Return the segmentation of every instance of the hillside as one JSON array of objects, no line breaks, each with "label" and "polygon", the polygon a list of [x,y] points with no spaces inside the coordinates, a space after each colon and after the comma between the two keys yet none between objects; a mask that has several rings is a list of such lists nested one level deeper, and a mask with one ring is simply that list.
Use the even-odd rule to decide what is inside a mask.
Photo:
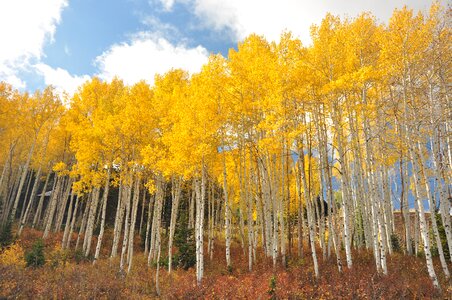
[{"label": "hillside", "polygon": [[[255,1],[189,0],[113,0],[108,7],[130,16],[102,29],[112,31],[130,21],[127,32],[113,34],[110,48],[100,45],[90,75],[73,76],[64,69],[46,65],[43,44],[54,35],[62,10],[74,4],[97,23],[84,33],[92,38],[71,60],[65,47],[66,63],[79,64],[76,58],[108,35],[97,34],[104,9],[96,10],[97,1],[45,0],[55,4],[47,23],[34,26],[41,34],[40,44],[30,53],[14,56],[17,46],[11,36],[22,40],[25,32],[9,33],[10,24],[0,26],[0,36],[10,34],[0,49],[0,294],[7,298],[103,299],[169,298],[182,299],[267,299],[384,299],[451,298],[452,236],[452,103],[450,99],[452,72],[451,6],[435,1],[418,10],[405,6],[389,11],[382,1],[343,1],[344,8],[356,10],[352,15],[327,13],[322,5],[321,17],[309,29],[309,42],[286,29],[272,38],[248,27],[238,10],[244,2],[249,21],[259,19],[264,27],[273,25],[274,18],[261,19],[260,7],[273,10],[281,22],[287,15],[302,20],[294,11],[280,11],[289,5],[309,14],[304,1],[282,0]],[[234,38],[225,52],[210,52],[182,34],[191,30],[204,39]],[[180,30],[146,14],[150,7],[160,7],[165,2],[165,11],[152,10],[187,24]],[[37,6],[29,17],[13,16],[7,22],[31,22],[47,11],[40,1],[27,1]],[[42,86],[30,89],[18,75],[33,81],[29,68],[47,78]],[[383,20],[368,10],[360,11],[358,3],[376,5],[386,12]],[[18,1],[0,1],[0,24],[11,10]],[[62,86],[72,81],[70,93],[55,87],[53,81]],[[242,19],[230,33],[223,24]],[[197,14],[188,20],[171,9]],[[130,41],[117,41],[119,35]],[[10,58],[2,60],[4,50]],[[211,21],[201,23],[200,16]]]},{"label": "hillside", "polygon": [[[322,276],[315,280],[310,254],[305,246],[304,258],[289,257],[287,269],[280,266],[273,270],[271,259],[259,257],[252,272],[248,271],[246,258],[238,243],[234,241],[232,249],[235,265],[230,273],[227,268],[224,257],[225,252],[224,243],[216,244],[212,260],[206,259],[205,279],[200,287],[196,286],[196,276],[194,268],[188,270],[176,269],[169,275],[165,267],[160,270],[160,279],[161,299],[270,299],[271,281],[275,277],[274,294],[277,299],[442,299],[452,296],[452,289],[444,277],[440,277],[441,286],[448,287],[442,294],[435,290],[430,280],[422,257],[412,257],[397,253],[388,257],[388,276],[377,273],[371,251],[359,251],[354,253],[355,261],[352,269],[339,273],[332,257],[328,260],[319,259],[319,269]],[[53,235],[46,241],[45,252],[47,263],[42,267],[37,269],[0,265],[0,296],[9,299],[76,299],[152,299],[157,297],[155,286],[155,267],[151,268],[147,267],[147,260],[142,251],[135,255],[133,268],[127,276],[118,272],[118,260],[101,259],[93,266],[90,260],[82,259],[77,263],[73,251],[62,251],[58,245],[61,235]],[[43,233],[26,229],[19,243],[26,251],[31,249],[31,245]],[[439,262],[435,258],[435,266],[440,269]],[[134,242],[139,246],[139,238]]]}]

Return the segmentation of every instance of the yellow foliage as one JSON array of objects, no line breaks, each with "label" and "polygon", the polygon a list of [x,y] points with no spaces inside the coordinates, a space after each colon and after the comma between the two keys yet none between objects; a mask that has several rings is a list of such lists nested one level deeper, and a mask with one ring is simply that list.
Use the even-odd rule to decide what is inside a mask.
[{"label": "yellow foliage", "polygon": [[48,258],[48,262],[49,260],[51,268],[56,268],[60,266],[66,266],[67,261],[69,257],[69,253],[68,250],[62,249],[60,244],[57,244],[51,252],[49,253]]},{"label": "yellow foliage", "polygon": [[18,242],[17,242],[4,249],[3,251],[0,255],[0,265],[14,266],[21,267],[21,268],[25,267],[26,263],[24,259],[24,251],[23,249]]},{"label": "yellow foliage", "polygon": [[66,163],[62,162],[57,162],[53,167],[53,171],[57,173],[60,176],[68,175],[69,173],[68,169],[67,171],[67,167]]}]

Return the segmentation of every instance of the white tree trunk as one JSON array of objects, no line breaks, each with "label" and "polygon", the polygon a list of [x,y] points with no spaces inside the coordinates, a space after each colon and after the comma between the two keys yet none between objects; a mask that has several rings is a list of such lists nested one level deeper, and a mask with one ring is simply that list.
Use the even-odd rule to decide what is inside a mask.
[{"label": "white tree trunk", "polygon": [[205,193],[205,173],[204,166],[202,163],[201,170],[201,181],[195,179],[196,205],[196,217],[195,228],[196,250],[196,270],[197,284],[200,285],[203,277],[204,267],[203,244],[204,222],[204,215]]},{"label": "white tree trunk", "polygon": [[[425,219],[424,208],[419,191],[421,184],[421,170],[416,158],[414,146],[410,146],[410,150],[411,160],[413,164],[413,175],[415,182],[415,200],[418,206],[419,224],[424,247],[424,251],[425,255],[428,272],[433,284],[436,288],[441,289],[434,269],[430,246],[430,242],[428,234],[428,226]],[[413,143],[409,134],[409,141],[410,145],[413,145]]]},{"label": "white tree trunk", "polygon": [[350,195],[349,191],[348,172],[348,168],[343,143],[343,135],[342,124],[339,123],[341,119],[341,115],[338,115],[340,111],[336,105],[333,110],[336,114],[332,119],[335,127],[339,156],[339,160],[341,168],[342,196],[343,227],[344,229],[344,240],[346,256],[347,266],[350,269],[352,266],[352,258],[350,244],[350,226],[349,221],[350,215],[348,205]]},{"label": "white tree trunk", "polygon": [[124,187],[122,182],[121,181],[119,188],[118,196],[118,200],[115,218],[112,248],[111,254],[111,258],[113,258],[117,256],[117,252],[119,244],[120,236],[122,229],[124,211],[125,211]]},{"label": "white tree trunk", "polygon": [[36,228],[35,227],[39,221],[43,206],[44,199],[47,187],[51,174],[51,172],[49,171],[46,177],[46,178],[41,194],[36,211],[34,215],[32,226],[32,228]]},{"label": "white tree trunk", "polygon": [[91,200],[87,223],[85,233],[83,246],[84,256],[88,256],[90,252],[92,242],[92,238],[94,227],[95,218],[99,200],[100,189],[96,186],[93,191],[93,196]]},{"label": "white tree trunk", "polygon": [[63,234],[62,245],[62,249],[65,249],[70,229],[70,226],[72,222],[72,218],[75,217],[75,213],[73,213],[74,207],[74,198],[79,196],[74,195],[76,194],[74,193],[72,193],[70,200],[69,207],[66,220],[64,233]]},{"label": "white tree trunk", "polygon": [[77,214],[80,197],[80,196],[77,195],[76,198],[75,206],[73,211],[73,215],[71,220],[69,232],[66,238],[66,244],[63,245],[63,249],[69,249],[72,238],[73,231],[75,223],[77,218]]},{"label": "white tree trunk", "polygon": [[102,212],[101,216],[100,233],[99,233],[96,247],[94,259],[93,263],[94,265],[99,257],[102,242],[105,228],[105,221],[106,215],[107,201],[109,192],[110,182],[111,171],[110,167],[108,167],[106,180],[102,197]]},{"label": "white tree trunk", "polygon": [[85,232],[86,222],[87,224],[88,213],[90,208],[90,204],[92,200],[93,194],[92,190],[88,195],[88,197],[85,202],[85,205],[83,214],[82,218],[81,223],[78,234],[75,247],[75,250],[79,249],[78,248],[81,236],[82,233]]},{"label": "white tree trunk", "polygon": [[66,186],[63,193],[62,194],[62,202],[58,205],[61,207],[59,207],[55,225],[54,230],[54,232],[57,232],[61,230],[62,225],[65,212],[66,212],[67,202],[68,199],[72,188],[73,178],[68,178],[66,182]]},{"label": "white tree trunk", "polygon": [[151,223],[152,210],[155,197],[155,195],[151,195],[148,205],[148,209],[147,214],[148,212],[147,218],[146,229],[145,248],[144,253],[145,255],[148,253],[149,247],[149,240],[150,234],[149,236],[150,231]]},{"label": "white tree trunk", "polygon": [[132,267],[133,255],[134,236],[136,224],[138,205],[140,193],[140,189],[141,181],[139,177],[136,179],[135,186],[133,200],[133,204],[132,209],[130,230],[129,237],[129,242],[127,256],[127,260],[128,268],[127,272],[129,273]]},{"label": "white tree trunk", "polygon": [[36,143],[36,136],[31,146],[27,156],[27,159],[24,165],[18,188],[14,202],[13,209],[11,213],[12,219],[13,221],[15,218],[16,212],[24,183],[27,175],[28,174],[28,170],[34,150]]},{"label": "white tree trunk", "polygon": [[124,230],[122,246],[120,261],[120,271],[123,272],[126,261],[126,254],[128,246],[129,236],[131,213],[131,197],[133,185],[133,182],[131,182],[126,185],[126,196],[125,201],[126,207],[126,211],[124,223]]},{"label": "white tree trunk", "polygon": [[225,256],[226,254],[226,260],[227,268],[232,268],[231,257],[231,213],[229,203],[228,191],[227,176],[226,161],[226,157],[224,151],[223,152],[223,191],[225,207],[225,237],[226,251]]},{"label": "white tree trunk", "polygon": [[176,227],[176,223],[177,219],[179,203],[181,191],[181,179],[179,178],[174,178],[173,176],[172,185],[172,207],[171,211],[170,230],[168,244],[168,272],[171,273],[172,267],[172,250],[174,235]]},{"label": "white tree trunk", "polygon": [[59,195],[63,180],[63,177],[58,177],[56,178],[57,182],[55,188],[53,189],[50,201],[48,205],[49,206],[47,210],[48,212],[47,217],[46,217],[44,222],[45,226],[43,237],[45,239],[47,238],[50,231],[54,216],[57,205]]},{"label": "white tree trunk", "polygon": [[40,166],[36,174],[36,177],[33,186],[29,201],[23,217],[21,220],[19,230],[17,234],[19,236],[20,236],[24,227],[27,222],[30,210],[33,204],[36,197],[37,192],[41,174],[42,167]]}]

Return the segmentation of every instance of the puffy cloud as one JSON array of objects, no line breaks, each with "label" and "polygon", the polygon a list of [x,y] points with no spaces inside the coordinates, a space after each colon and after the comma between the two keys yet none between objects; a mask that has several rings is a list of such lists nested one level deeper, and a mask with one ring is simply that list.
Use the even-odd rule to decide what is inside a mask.
[{"label": "puffy cloud", "polygon": [[166,11],[170,11],[172,8],[175,2],[175,0],[159,0],[161,4]]},{"label": "puffy cloud", "polygon": [[34,66],[36,71],[44,77],[44,81],[46,85],[51,85],[55,87],[56,91],[60,94],[67,92],[68,96],[72,96],[79,86],[80,86],[86,81],[90,79],[90,76],[86,75],[78,76],[70,74],[67,70],[60,68],[53,68],[43,63],[39,63]]},{"label": "puffy cloud", "polygon": [[0,81],[4,81],[12,85],[13,87],[18,88],[24,88],[26,87],[26,83],[16,75],[14,70],[13,69],[9,69],[0,65]]},{"label": "puffy cloud", "polygon": [[263,34],[269,40],[278,40],[282,31],[289,30],[306,42],[310,43],[310,25],[319,24],[327,12],[337,15],[355,16],[364,11],[369,11],[382,21],[387,21],[391,15],[394,8],[401,8],[405,4],[414,9],[426,9],[431,4],[431,0],[374,0],[370,1],[354,0],[324,0],[320,1],[306,0],[227,0],[192,0],[190,4],[193,8],[196,15],[205,26],[218,30],[227,30],[232,32],[234,39],[241,40],[251,33]]},{"label": "puffy cloud", "polygon": [[16,87],[25,87],[25,84],[17,75],[19,71],[28,69],[33,60],[39,60],[43,55],[43,48],[46,42],[52,41],[57,25],[60,21],[62,11],[67,5],[67,0],[42,0],[38,1],[30,0],[16,0],[12,1],[0,1],[0,35],[2,42],[0,49],[0,80],[4,80],[12,84]]},{"label": "puffy cloud", "polygon": [[198,46],[194,48],[190,48],[183,44],[177,45],[173,45],[169,41],[162,37],[151,33],[141,32],[133,37],[130,42],[112,45],[106,52],[96,58],[96,64],[100,71],[98,75],[103,79],[110,80],[115,76],[123,79],[125,83],[132,84],[144,79],[151,84],[153,83],[155,74],[160,74],[164,73],[172,68],[181,68],[192,73],[197,72],[201,69],[202,65],[207,62],[208,56],[208,52],[203,46]]}]

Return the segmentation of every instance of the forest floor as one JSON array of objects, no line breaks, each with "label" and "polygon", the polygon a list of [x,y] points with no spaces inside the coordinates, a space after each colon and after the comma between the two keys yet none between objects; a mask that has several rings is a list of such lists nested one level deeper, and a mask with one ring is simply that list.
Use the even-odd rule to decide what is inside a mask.
[{"label": "forest floor", "polygon": [[[224,246],[216,242],[212,261],[206,254],[204,279],[201,286],[197,287],[194,267],[188,270],[175,269],[170,275],[164,267],[160,269],[160,281],[161,299],[271,299],[271,280],[274,276],[274,294],[277,299],[452,299],[452,290],[451,285],[442,274],[439,261],[435,260],[435,266],[442,288],[442,293],[435,290],[429,278],[423,258],[396,253],[388,257],[388,276],[377,274],[372,253],[368,251],[353,252],[353,268],[349,271],[345,266],[342,274],[338,272],[334,255],[329,259],[323,261],[321,252],[318,253],[320,277],[315,279],[310,253],[305,250],[304,258],[288,258],[287,268],[280,266],[273,270],[272,261],[259,257],[251,272],[248,271],[248,261],[239,244],[235,242],[232,250],[233,268],[228,271],[225,261]],[[60,250],[61,234],[53,234],[45,243],[46,264],[39,268],[25,268],[19,264],[0,265],[0,299],[150,299],[157,298],[155,286],[155,268],[147,267],[147,260],[140,248],[139,238],[137,236],[132,270],[127,276],[119,272],[119,260],[101,259],[94,265],[91,261],[76,259],[74,252]],[[38,231],[26,229],[18,243],[25,252],[30,251],[32,243],[43,234]],[[109,248],[106,242],[105,249],[105,257]],[[297,249],[292,249],[295,257]]]}]

